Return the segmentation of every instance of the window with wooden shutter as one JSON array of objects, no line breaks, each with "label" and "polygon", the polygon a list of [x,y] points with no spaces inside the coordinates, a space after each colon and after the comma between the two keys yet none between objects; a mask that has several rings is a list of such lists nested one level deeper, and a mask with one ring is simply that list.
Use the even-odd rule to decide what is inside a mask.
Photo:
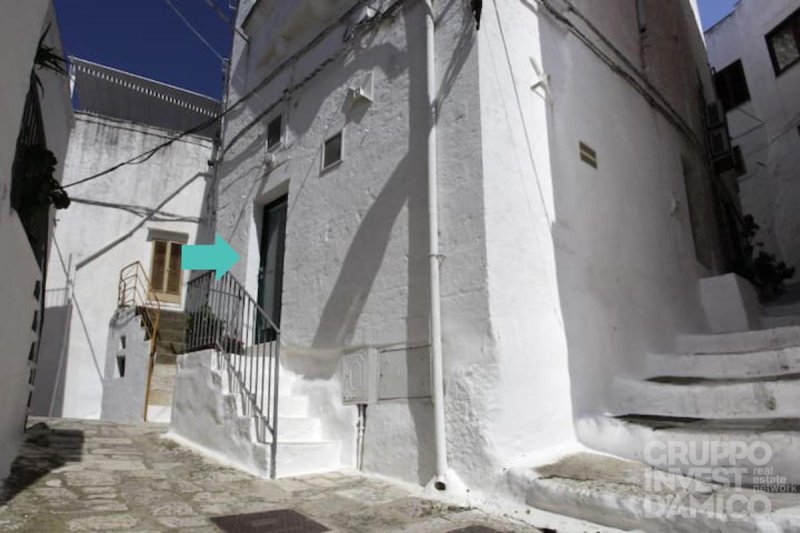
[{"label": "window with wooden shutter", "polygon": [[181,263],[182,243],[160,240],[155,239],[153,243],[153,251],[150,280],[151,284],[150,292],[162,301],[176,303],[180,303],[181,299],[182,275]]}]

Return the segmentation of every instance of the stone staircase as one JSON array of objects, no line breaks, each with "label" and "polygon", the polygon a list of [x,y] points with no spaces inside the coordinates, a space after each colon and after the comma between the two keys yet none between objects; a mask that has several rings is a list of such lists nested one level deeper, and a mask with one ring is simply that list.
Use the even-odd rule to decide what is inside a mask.
[{"label": "stone staircase", "polygon": [[[682,443],[694,450],[701,450],[703,443],[737,443],[748,447],[768,446],[770,456],[768,466],[788,484],[800,484],[800,326],[789,326],[747,332],[682,336],[676,342],[676,353],[648,355],[646,378],[618,378],[613,385],[613,416],[584,418],[578,421],[578,432],[590,446],[627,458],[648,462],[645,447],[657,442],[664,446]],[[707,479],[710,474],[691,467],[720,466],[746,469],[742,479],[745,486],[752,486],[755,468],[751,456],[733,458],[724,465],[680,464],[652,464],[659,468],[677,468],[685,474]]]},{"label": "stone staircase", "polygon": [[[262,418],[250,412],[249,404],[224,356],[211,349],[179,356],[170,435],[236,466],[262,477],[269,477],[271,450],[269,432],[265,430]],[[278,416],[277,477],[333,470],[341,467],[341,442],[324,439],[321,420],[310,414],[309,397],[293,393],[294,375],[281,370]]]},{"label": "stone staircase", "polygon": [[185,352],[186,318],[185,313],[181,311],[177,311],[161,310],[160,315],[159,332],[159,336],[157,344],[157,363],[162,364],[170,364],[175,365],[178,355]]},{"label": "stone staircase", "polygon": [[[624,530],[663,532],[727,531],[734,532],[800,531],[800,411],[800,326],[785,326],[744,332],[679,336],[673,354],[647,354],[643,378],[620,377],[613,382],[611,412],[604,416],[588,416],[576,420],[576,430],[585,446],[617,457],[589,451],[568,455],[546,465],[511,468],[508,479],[524,494],[526,503],[536,508]],[[781,323],[791,323],[799,318],[786,312]]]},{"label": "stone staircase", "polygon": [[169,423],[171,415],[173,390],[175,383],[177,356],[185,352],[185,335],[186,321],[185,314],[181,311],[161,310],[160,315],[158,340],[156,346],[156,359],[151,380],[147,416],[147,421]]}]

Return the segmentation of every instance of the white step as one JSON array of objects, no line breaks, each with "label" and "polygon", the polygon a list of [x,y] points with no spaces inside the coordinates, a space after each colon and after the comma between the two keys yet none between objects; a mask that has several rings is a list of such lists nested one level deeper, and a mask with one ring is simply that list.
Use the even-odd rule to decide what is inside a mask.
[{"label": "white step", "polygon": [[320,418],[310,417],[279,417],[278,422],[278,431],[279,441],[284,442],[301,441],[314,441],[322,439],[322,424]]},{"label": "white step", "polygon": [[613,386],[613,401],[614,415],[637,414],[682,417],[711,418],[772,418],[800,416],[800,374],[789,374],[770,378],[714,380],[686,378],[675,378],[666,383],[625,378],[615,378]]},{"label": "white step", "polygon": [[[179,357],[177,383],[176,412],[171,431],[175,435],[223,457],[246,470],[264,476],[269,475],[270,448],[268,433],[258,440],[258,418],[246,414],[245,401],[237,386],[231,387],[230,374],[215,354],[203,353],[191,358],[193,354]],[[341,442],[323,440],[322,422],[319,418],[309,417],[310,400],[307,396],[288,394],[278,397],[278,417],[277,475],[288,476],[334,470],[341,467]],[[208,395],[203,392],[208,387]]]},{"label": "white step", "polygon": [[[322,439],[322,426],[321,419],[310,417],[279,417],[278,422],[278,434],[279,442],[283,443],[321,441]],[[258,417],[252,416],[238,416],[238,427],[240,432],[249,432],[252,440],[257,440]],[[265,436],[265,440],[269,438]]]},{"label": "white step", "polygon": [[157,423],[169,423],[171,418],[171,413],[172,407],[163,405],[148,405],[147,412],[147,421]]},{"label": "white step", "polygon": [[800,346],[800,325],[787,327],[723,334],[682,335],[678,337],[676,343],[676,352],[688,354],[715,354],[755,352],[760,351],[777,350],[794,346]]},{"label": "white step", "polygon": [[648,376],[680,376],[684,377],[699,376],[710,378],[743,378],[765,376],[775,376],[789,373],[800,372],[800,347],[793,346],[788,348],[744,353],[722,354],[648,354],[646,358],[646,371]]},{"label": "white step", "polygon": [[[526,495],[526,503],[532,507],[624,530],[669,533],[724,532],[728,533],[785,532],[800,530],[800,498],[796,495],[765,495],[747,490],[739,491],[718,485],[712,487],[677,475],[655,474],[668,477],[675,489],[668,484],[657,492],[648,489],[643,481],[652,476],[653,470],[647,466],[639,463],[596,454],[583,453],[567,457],[550,465],[543,465],[537,468],[513,468],[509,476],[513,484]],[[772,515],[726,515],[726,509],[736,512],[741,508],[731,504],[742,498],[769,498]]]},{"label": "white step", "polygon": [[278,413],[279,417],[306,417],[309,412],[309,398],[306,396],[292,395],[290,396],[280,396],[278,400]]},{"label": "white step", "polygon": [[764,328],[780,328],[792,326],[800,326],[800,315],[764,315],[761,320]]},{"label": "white step", "polygon": [[[742,485],[746,487],[752,486],[753,477],[761,466],[772,468],[774,475],[784,477],[789,485],[800,485],[800,419],[695,420],[674,418],[630,417],[618,418],[597,416],[579,418],[576,422],[576,429],[582,441],[594,449],[626,458],[647,463],[651,466],[664,470],[676,469],[686,475],[691,475],[706,481],[712,481],[709,468],[740,468]],[[669,448],[691,450],[685,461],[667,453]],[[737,455],[721,457],[726,453],[737,450],[756,450],[752,456],[748,451]],[[720,451],[715,452],[720,459],[712,462],[709,451],[712,445]],[[766,465],[756,464],[768,458]],[[752,457],[757,459],[754,464]]]},{"label": "white step", "polygon": [[[340,457],[341,451],[341,444],[337,441],[293,442],[282,442],[279,439],[277,451],[277,477],[287,477],[335,470],[341,467]],[[265,449],[269,454],[269,444],[264,444]]]}]

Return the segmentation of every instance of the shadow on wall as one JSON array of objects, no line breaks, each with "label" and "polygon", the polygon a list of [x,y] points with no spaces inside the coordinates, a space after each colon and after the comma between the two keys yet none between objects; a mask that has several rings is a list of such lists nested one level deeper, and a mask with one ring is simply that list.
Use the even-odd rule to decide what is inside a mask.
[{"label": "shadow on wall", "polygon": [[216,200],[218,196],[217,184],[215,176],[213,167],[205,178],[202,206],[200,210],[200,220],[198,224],[196,236],[194,244],[213,244],[215,240],[217,207]]},{"label": "shadow on wall", "polygon": [[[427,284],[427,252],[428,248],[426,172],[428,117],[426,101],[426,70],[423,11],[415,6],[404,6],[403,14],[408,44],[408,52],[396,56],[397,66],[392,73],[394,77],[408,68],[409,84],[408,107],[408,151],[395,168],[363,217],[344,258],[339,274],[322,312],[312,344],[313,348],[336,349],[348,346],[352,341],[358,322],[381,266],[397,219],[406,205],[408,213],[408,276],[406,321],[407,325],[406,337],[409,344],[428,338],[426,320],[428,312],[429,288]],[[379,48],[364,51],[365,57],[351,63],[370,66],[385,53]],[[328,378],[336,371],[338,359],[318,369],[319,377]]]},{"label": "shadow on wall", "polygon": [[38,416],[61,417],[63,410],[63,406],[67,352],[71,327],[72,311],[71,302],[67,305],[46,307],[43,318],[42,333],[35,379],[35,385],[30,407],[31,415]]},{"label": "shadow on wall", "polygon": [[[542,72],[554,74],[550,89],[555,96],[546,109],[555,214],[550,229],[554,244],[557,284],[567,348],[574,417],[613,412],[612,385],[615,376],[639,376],[646,372],[644,362],[646,353],[672,350],[676,334],[696,332],[704,322],[695,289],[698,275],[681,168],[681,152],[695,150],[668,121],[618,75],[574,39],[561,24],[547,14],[540,14]],[[597,150],[596,165],[587,164],[579,157],[579,140]],[[682,15],[683,2],[663,3],[661,16],[669,20]],[[656,65],[651,79],[673,81],[664,74],[664,65]],[[700,197],[698,207],[713,210],[708,197]],[[517,0],[536,13],[533,0]],[[670,200],[680,203],[680,212],[669,210]],[[594,82],[577,78],[593,70]],[[692,96],[697,94],[688,87],[680,87]],[[715,216],[709,211],[703,219]],[[719,246],[712,240],[709,247]]]},{"label": "shadow on wall", "polygon": [[0,490],[0,507],[12,501],[15,496],[55,469],[73,462],[81,462],[83,453],[84,433],[79,430],[63,430],[50,428],[47,424],[40,422],[28,428],[25,441],[11,467],[10,473]]},{"label": "shadow on wall", "polygon": [[[340,349],[351,344],[360,318],[379,272],[397,220],[405,205],[408,218],[407,233],[406,341],[410,344],[425,344],[429,338],[428,324],[430,293],[428,277],[428,254],[429,248],[427,178],[426,163],[428,155],[427,136],[430,127],[427,100],[427,79],[425,37],[425,11],[420,3],[404,6],[402,13],[408,44],[407,52],[402,55],[409,77],[408,110],[408,151],[397,165],[363,217],[344,258],[339,274],[322,312],[312,346],[319,349]],[[406,402],[414,425],[417,453],[417,475],[420,483],[426,483],[434,474],[433,415],[430,399],[410,399]],[[465,7],[459,40],[443,76],[440,97],[446,98],[472,49],[474,41],[470,16]],[[317,369],[316,377],[328,378],[337,370],[338,358]],[[450,9],[463,4],[451,1],[440,14],[440,18],[447,15]],[[416,371],[409,356],[407,376],[413,376]],[[409,398],[418,392],[408,389]]]}]

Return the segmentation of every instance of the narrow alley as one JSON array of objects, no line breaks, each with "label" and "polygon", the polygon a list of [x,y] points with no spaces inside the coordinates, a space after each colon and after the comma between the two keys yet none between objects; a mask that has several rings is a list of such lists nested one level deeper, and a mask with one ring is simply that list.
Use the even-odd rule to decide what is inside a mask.
[{"label": "narrow alley", "polygon": [[424,499],[403,486],[356,474],[330,473],[269,481],[223,466],[189,450],[164,436],[167,426],[156,424],[124,425],[94,421],[33,419],[24,444],[13,466],[0,502],[0,530],[24,532],[97,531],[189,531],[194,532],[249,531],[245,519],[232,523],[222,517],[287,510],[300,513],[319,525],[305,521],[299,515],[257,515],[258,527],[270,526],[270,532],[373,531],[443,532],[538,531],[531,527],[490,516],[483,512]]}]

